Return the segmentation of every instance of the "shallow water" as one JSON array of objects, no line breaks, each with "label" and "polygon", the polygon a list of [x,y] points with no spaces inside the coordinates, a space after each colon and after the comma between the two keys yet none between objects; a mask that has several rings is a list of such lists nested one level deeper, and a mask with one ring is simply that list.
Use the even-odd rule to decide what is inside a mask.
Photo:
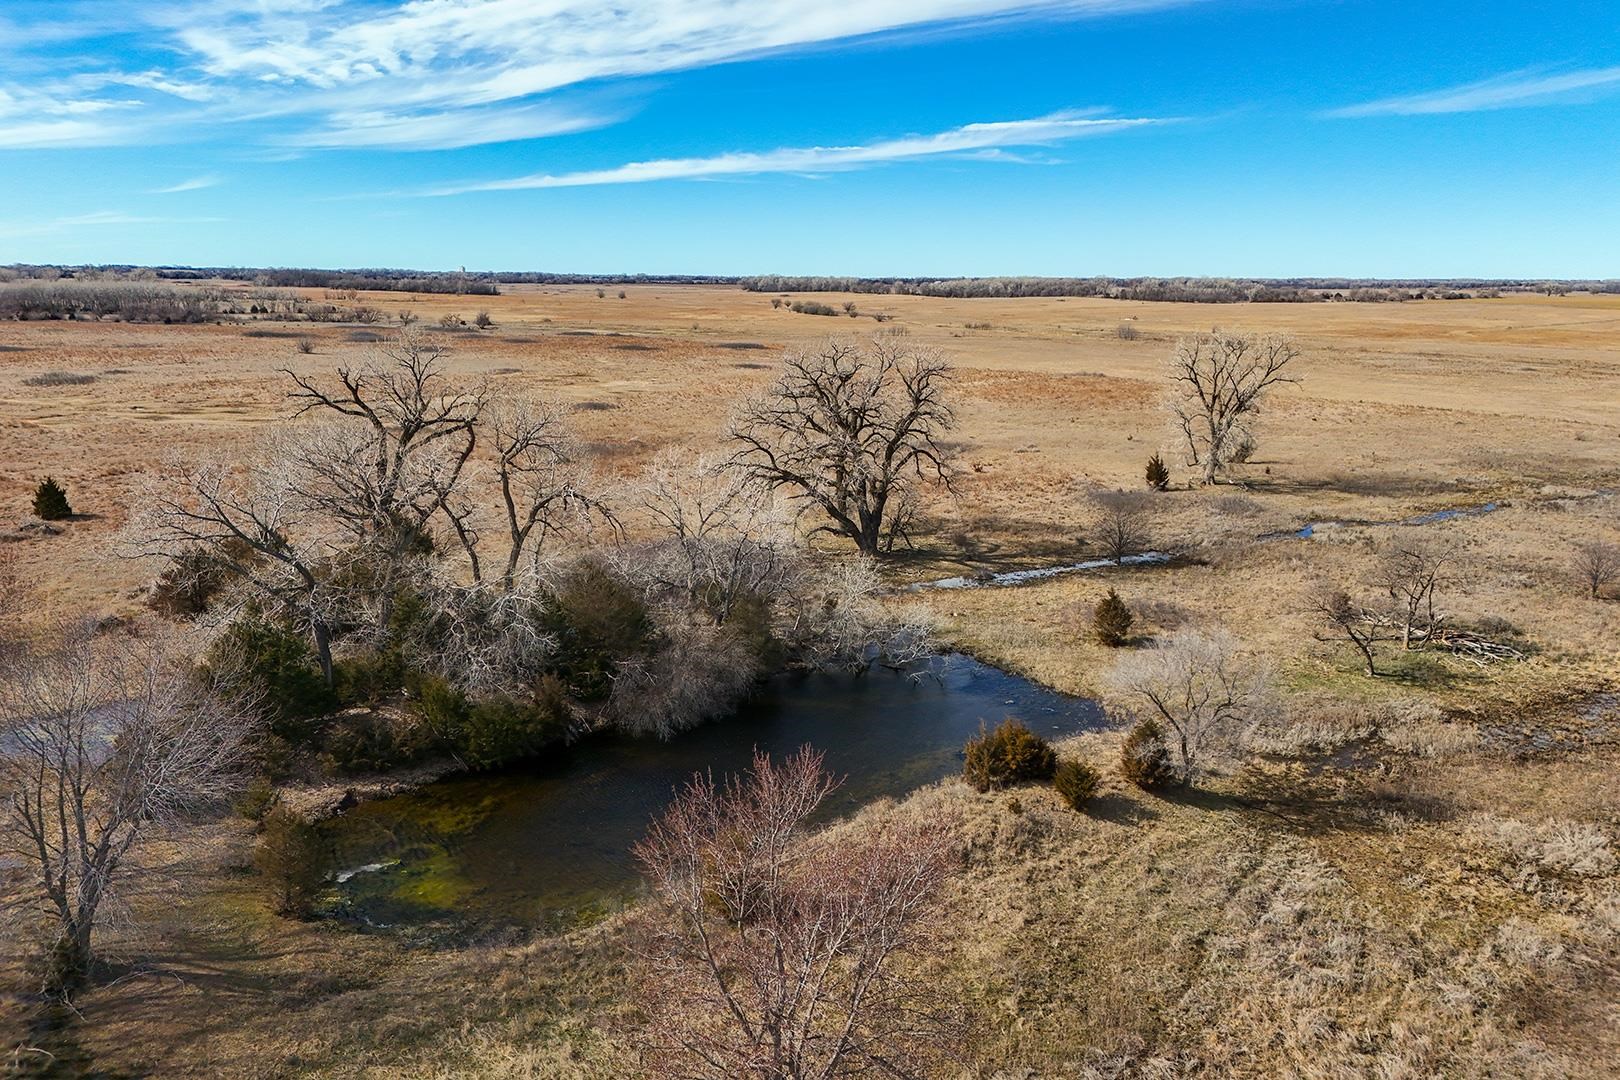
[{"label": "shallow water", "polygon": [[378,926],[446,920],[486,925],[546,926],[620,904],[636,895],[640,883],[629,849],[679,786],[701,769],[718,776],[746,768],[755,746],[779,756],[807,743],[826,753],[826,767],[846,780],[824,807],[824,817],[839,815],[880,797],[902,795],[959,770],[961,744],[981,726],[1015,715],[1038,733],[1056,737],[1101,724],[1101,710],[1089,700],[1069,698],[958,654],[940,659],[932,675],[921,679],[876,667],[862,675],[798,675],[773,680],[735,716],[665,741],[619,737],[592,738],[575,745],[552,762],[509,772],[452,778],[408,795],[359,806],[327,825],[341,879],[334,886],[350,913]]},{"label": "shallow water", "polygon": [[1353,526],[1366,527],[1394,527],[1399,526],[1414,527],[1436,524],[1464,517],[1473,517],[1491,513],[1501,508],[1502,503],[1491,501],[1484,504],[1434,511],[1407,518],[1387,520],[1328,520],[1309,523],[1300,528],[1262,534],[1256,538],[1261,541],[1295,539],[1313,539],[1317,531]]},{"label": "shallow water", "polygon": [[1120,559],[1102,558],[1073,563],[977,576],[959,576],[916,583],[909,587],[910,591],[941,589],[947,590],[1018,585],[1047,578],[1092,570],[1128,566],[1167,564],[1173,557],[1167,553],[1151,551],[1124,556]]}]

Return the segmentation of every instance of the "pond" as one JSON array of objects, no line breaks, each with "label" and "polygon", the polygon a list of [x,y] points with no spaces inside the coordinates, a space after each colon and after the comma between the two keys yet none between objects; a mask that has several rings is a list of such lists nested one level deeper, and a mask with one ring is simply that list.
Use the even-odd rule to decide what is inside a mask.
[{"label": "pond", "polygon": [[779,756],[808,743],[824,753],[828,769],[845,780],[823,808],[823,817],[837,816],[883,796],[898,796],[959,771],[961,746],[980,727],[1014,715],[1038,733],[1055,737],[1098,726],[1103,714],[1093,702],[1062,695],[959,654],[939,658],[925,678],[875,667],[862,674],[800,674],[772,679],[735,716],[663,741],[609,735],[582,740],[551,761],[517,770],[452,778],[410,794],[353,807],[326,826],[340,872],[335,886],[346,911],[373,926],[396,926],[443,922],[479,926],[555,927],[622,904],[638,894],[639,878],[629,848],[693,772],[712,770],[717,777],[746,769],[755,747]]}]

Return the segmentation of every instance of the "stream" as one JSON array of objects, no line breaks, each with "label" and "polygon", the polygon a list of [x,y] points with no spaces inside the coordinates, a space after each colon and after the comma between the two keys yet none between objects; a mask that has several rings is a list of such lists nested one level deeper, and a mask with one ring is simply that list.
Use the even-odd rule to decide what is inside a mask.
[{"label": "stream", "polygon": [[789,674],[769,681],[734,717],[664,740],[600,735],[582,740],[550,760],[498,773],[467,775],[436,782],[413,793],[357,806],[324,825],[338,872],[333,885],[343,912],[375,927],[435,923],[480,926],[556,927],[623,904],[637,895],[641,884],[629,848],[693,772],[712,770],[717,778],[746,769],[755,747],[780,756],[808,743],[824,753],[826,767],[845,780],[819,811],[824,821],[886,796],[899,796],[959,771],[962,744],[984,725],[1015,715],[1038,733],[1054,738],[1101,725],[1098,705],[1052,691],[960,654],[941,657],[923,677],[875,666],[862,674]]},{"label": "stream", "polygon": [[[1099,558],[1079,562],[1005,572],[957,576],[914,583],[906,587],[906,591],[953,590],[1013,586],[1067,574],[1118,567],[1161,565],[1171,562],[1176,556],[1169,552],[1148,551],[1125,556],[1119,559]],[[1369,527],[1410,527],[1430,525],[1465,517],[1473,517],[1494,512],[1502,507],[1502,503],[1493,501],[1478,505],[1438,510],[1402,519],[1378,520],[1322,520],[1308,523],[1301,527],[1260,534],[1254,538],[1260,542],[1312,539],[1318,531],[1350,526]]]}]

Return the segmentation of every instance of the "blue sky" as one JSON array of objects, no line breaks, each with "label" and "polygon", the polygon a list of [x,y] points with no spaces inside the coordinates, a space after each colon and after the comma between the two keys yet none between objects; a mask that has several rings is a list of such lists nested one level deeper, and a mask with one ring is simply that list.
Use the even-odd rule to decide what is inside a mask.
[{"label": "blue sky", "polygon": [[1620,277],[1620,4],[1371,0],[590,0],[7,0],[0,4],[0,261],[154,263],[728,273]]}]

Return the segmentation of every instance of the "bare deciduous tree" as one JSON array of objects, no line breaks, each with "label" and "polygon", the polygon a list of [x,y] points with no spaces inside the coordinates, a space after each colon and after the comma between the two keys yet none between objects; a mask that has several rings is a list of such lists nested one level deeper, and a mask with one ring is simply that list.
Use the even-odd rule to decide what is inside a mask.
[{"label": "bare deciduous tree", "polygon": [[1185,444],[1191,463],[1202,467],[1204,483],[1213,483],[1246,445],[1252,450],[1252,434],[1246,425],[1258,411],[1264,393],[1272,386],[1296,381],[1286,370],[1299,352],[1289,339],[1275,336],[1257,337],[1233,333],[1215,332],[1178,341],[1167,371],[1173,387],[1166,403]]},{"label": "bare deciduous tree", "polygon": [[954,426],[954,414],[945,397],[951,370],[941,355],[892,336],[876,338],[867,348],[832,340],[817,352],[789,355],[782,375],[766,395],[746,405],[733,422],[734,464],[755,480],[823,513],[830,521],[818,529],[850,538],[863,554],[878,555],[891,551],[905,521],[894,514],[907,490],[922,482],[951,483],[952,471],[943,438]]},{"label": "bare deciduous tree", "polygon": [[1376,578],[1389,599],[1391,621],[1399,630],[1403,650],[1410,650],[1414,644],[1432,639],[1442,628],[1444,616],[1437,608],[1436,596],[1438,588],[1447,581],[1451,552],[1442,544],[1414,539],[1396,539],[1381,553]]},{"label": "bare deciduous tree", "polygon": [[[288,395],[297,403],[295,417],[312,413],[343,418],[351,422],[328,429],[332,434],[301,457],[302,473],[297,488],[310,507],[351,530],[361,539],[390,534],[402,527],[420,530],[441,504],[441,494],[452,489],[477,446],[477,422],[485,404],[484,390],[464,391],[451,386],[444,372],[448,348],[429,337],[408,328],[376,358],[357,368],[342,366],[335,370],[337,387],[325,388],[315,378],[284,370],[297,388]],[[441,449],[442,458],[426,468],[420,458],[433,449]]]},{"label": "bare deciduous tree", "polygon": [[[530,399],[509,397],[486,408],[479,422],[494,452],[493,471],[502,502],[507,549],[499,580],[503,589],[513,591],[520,568],[527,559],[531,565],[541,556],[547,541],[555,535],[589,525],[593,518],[616,526],[614,516],[592,495],[577,443],[566,428],[566,412],[562,408]],[[477,503],[453,484],[442,489],[439,503],[469,558],[474,581],[485,580],[478,550]]]},{"label": "bare deciduous tree", "polygon": [[416,582],[427,631],[428,641],[407,640],[402,643],[416,662],[472,695],[530,693],[555,656],[556,639],[548,624],[547,595],[543,582],[536,579],[519,580],[512,588],[495,587],[487,583],[463,584],[441,573],[431,573]]},{"label": "bare deciduous tree", "polygon": [[1376,668],[1374,646],[1381,640],[1388,621],[1381,613],[1356,604],[1345,590],[1324,588],[1311,599],[1311,609],[1325,625],[1333,629],[1356,647],[1363,657],[1365,672],[1370,678],[1380,675]]},{"label": "bare deciduous tree", "polygon": [[1145,552],[1151,544],[1150,534],[1151,502],[1143,493],[1128,491],[1103,491],[1092,495],[1091,501],[1095,509],[1098,539],[1105,554],[1117,564],[1123,563],[1123,558]]},{"label": "bare deciduous tree", "polygon": [[1109,675],[1108,687],[1125,711],[1140,718],[1151,718],[1163,726],[1174,769],[1183,785],[1188,784],[1235,741],[1243,727],[1254,720],[1266,701],[1266,679],[1239,655],[1237,640],[1223,630],[1209,635],[1192,629],[1175,633],[1152,648],[1122,658]]},{"label": "bare deciduous tree", "polygon": [[[332,678],[333,597],[325,564],[339,549],[336,537],[308,511],[289,482],[280,440],[273,436],[238,464],[216,460],[193,466],[175,461],[164,462],[150,479],[125,530],[125,549],[133,555],[164,558],[180,576],[221,568],[247,585],[251,592],[309,631],[318,660],[329,683]],[[198,552],[207,552],[208,559],[197,559]]]},{"label": "bare deciduous tree", "polygon": [[1620,579],[1620,545],[1601,540],[1594,540],[1581,544],[1576,550],[1572,562],[1573,568],[1581,581],[1587,586],[1592,599],[1598,599],[1604,587]]},{"label": "bare deciduous tree", "polygon": [[106,918],[135,843],[149,830],[174,826],[221,805],[234,789],[253,727],[253,710],[205,687],[182,657],[148,645],[95,640],[87,630],[74,628],[49,645],[12,655],[0,672],[0,854],[26,868],[24,887],[15,897],[32,924],[47,928],[47,989],[71,993],[89,974],[95,928]]},{"label": "bare deciduous tree", "polygon": [[673,597],[687,612],[703,612],[717,625],[725,625],[737,603],[747,596],[771,602],[802,569],[799,546],[793,533],[791,515],[778,505],[770,490],[722,462],[703,457],[687,462],[666,454],[644,474],[635,494],[635,503],[654,528],[658,539],[631,562],[630,570],[645,581],[648,593]]},{"label": "bare deciduous tree", "polygon": [[918,974],[913,964],[943,943],[937,903],[956,847],[950,823],[912,821],[892,815],[861,828],[811,834],[805,823],[836,785],[808,747],[779,764],[756,752],[752,773],[717,786],[711,777],[695,776],[635,849],[656,899],[648,924],[642,988],[651,1020],[642,1056],[657,1075],[695,1078],[781,1080],[859,1075],[916,1076],[947,1053],[957,1028],[936,982]]}]

